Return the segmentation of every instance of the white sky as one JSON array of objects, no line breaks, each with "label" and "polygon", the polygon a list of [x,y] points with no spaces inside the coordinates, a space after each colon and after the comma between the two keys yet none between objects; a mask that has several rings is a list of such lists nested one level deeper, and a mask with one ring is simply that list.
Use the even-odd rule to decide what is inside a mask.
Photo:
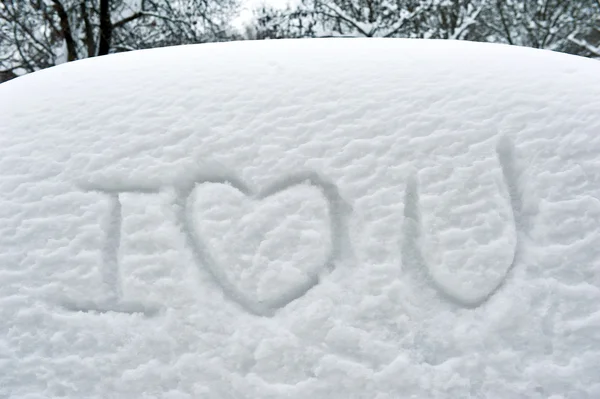
[{"label": "white sky", "polygon": [[299,0],[242,0],[242,5],[240,15],[233,21],[233,25],[238,28],[240,28],[246,23],[250,21],[252,17],[252,10],[257,8],[264,4],[267,4],[276,7],[284,8],[288,4],[295,3]]}]

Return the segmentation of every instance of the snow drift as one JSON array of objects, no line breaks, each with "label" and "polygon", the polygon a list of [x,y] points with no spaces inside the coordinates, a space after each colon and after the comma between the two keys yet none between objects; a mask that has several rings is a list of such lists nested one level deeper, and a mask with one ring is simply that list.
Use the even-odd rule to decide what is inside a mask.
[{"label": "snow drift", "polygon": [[556,53],[496,45],[440,41],[332,39],[211,44],[135,52],[66,64],[0,85],[0,398],[435,398],[600,397],[600,63]]}]

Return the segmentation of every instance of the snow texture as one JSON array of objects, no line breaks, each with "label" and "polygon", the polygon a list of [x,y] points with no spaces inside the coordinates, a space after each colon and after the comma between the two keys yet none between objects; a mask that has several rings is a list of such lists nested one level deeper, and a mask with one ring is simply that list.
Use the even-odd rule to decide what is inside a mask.
[{"label": "snow texture", "polygon": [[600,63],[550,52],[496,45],[446,41],[325,39],[211,44],[134,52],[69,63],[0,85],[0,398],[377,398],[599,398],[600,390]]}]

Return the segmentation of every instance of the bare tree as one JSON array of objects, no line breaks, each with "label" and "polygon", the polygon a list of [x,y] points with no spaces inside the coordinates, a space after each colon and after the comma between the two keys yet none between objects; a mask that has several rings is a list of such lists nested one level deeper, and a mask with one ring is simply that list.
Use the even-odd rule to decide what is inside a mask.
[{"label": "bare tree", "polygon": [[[245,37],[250,39],[347,36],[428,38],[470,40],[503,43],[547,49],[600,58],[600,0],[326,0],[301,0],[296,7],[281,10],[265,7],[257,10],[253,24],[246,27]],[[65,62],[116,52],[145,48],[236,39],[241,37],[229,26],[240,0],[0,0],[0,81]]]},{"label": "bare tree", "polygon": [[418,36],[414,22],[431,7],[432,0],[308,0],[304,0],[303,5],[310,9],[321,22],[323,33],[334,36],[341,35],[351,35],[369,37],[407,37]]},{"label": "bare tree", "polygon": [[421,14],[419,20],[419,25],[424,27],[424,33],[428,38],[462,40],[478,40],[479,38],[475,33],[475,27],[481,23],[483,13],[488,6],[490,0],[457,0],[449,1],[439,0],[431,3],[427,11]]},{"label": "bare tree", "polygon": [[[487,1],[481,0],[318,0],[302,0],[298,8],[286,12],[263,9],[257,21],[259,26],[264,31],[278,31],[281,37],[285,31],[293,37],[320,36],[404,37],[427,38],[446,38],[461,39],[467,37],[471,28],[476,22]],[[285,29],[281,29],[283,20]],[[274,20],[280,23],[274,25]],[[272,24],[265,24],[265,20]],[[304,20],[303,24],[298,19]]]},{"label": "bare tree", "polygon": [[232,35],[229,22],[237,6],[237,0],[0,0],[0,78],[5,79],[52,66],[64,62],[116,52],[144,48],[211,41],[226,40]]},{"label": "bare tree", "polygon": [[592,50],[593,46],[591,35],[598,25],[600,12],[600,0],[539,0],[533,1],[511,0],[491,0],[490,5],[484,12],[479,31],[489,41],[539,48],[585,55],[586,49]]},{"label": "bare tree", "polygon": [[312,12],[302,7],[280,9],[266,6],[263,6],[254,11],[254,20],[249,24],[244,27],[243,37],[252,40],[314,37],[321,36],[319,23]]},{"label": "bare tree", "polygon": [[261,9],[249,37],[260,38],[347,36],[378,37],[406,37],[467,40],[503,43],[547,49],[600,58],[600,0],[402,0],[302,0],[297,8],[285,10]]}]

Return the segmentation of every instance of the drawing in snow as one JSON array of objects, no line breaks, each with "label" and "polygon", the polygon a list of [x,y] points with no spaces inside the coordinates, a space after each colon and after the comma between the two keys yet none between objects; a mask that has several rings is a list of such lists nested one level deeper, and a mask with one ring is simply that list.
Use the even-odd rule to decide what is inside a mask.
[{"label": "drawing in snow", "polygon": [[329,39],[208,44],[132,52],[69,63],[0,85],[0,397],[15,398],[484,398],[600,398],[600,71],[596,61],[551,52],[489,44],[429,40]]}]

